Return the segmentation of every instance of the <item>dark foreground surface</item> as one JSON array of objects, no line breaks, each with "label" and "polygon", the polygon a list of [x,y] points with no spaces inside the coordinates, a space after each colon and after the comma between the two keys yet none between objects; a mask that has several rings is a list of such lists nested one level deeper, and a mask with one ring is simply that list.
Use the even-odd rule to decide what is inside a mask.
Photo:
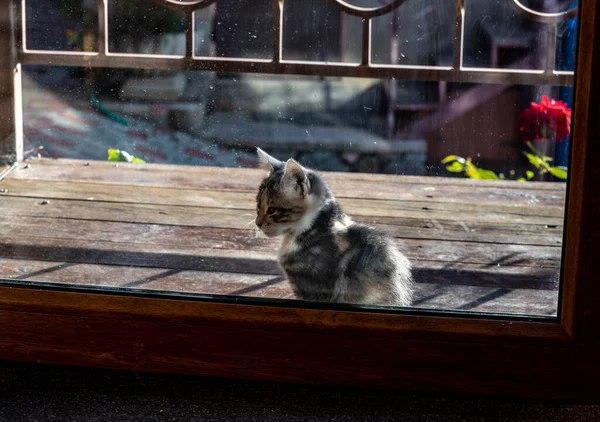
[{"label": "dark foreground surface", "polygon": [[547,402],[500,398],[484,398],[417,394],[400,391],[383,391],[315,386],[301,386],[212,379],[193,377],[119,372],[114,371],[0,362],[0,421],[268,421],[474,421],[478,420],[527,421],[600,421],[600,405]]}]

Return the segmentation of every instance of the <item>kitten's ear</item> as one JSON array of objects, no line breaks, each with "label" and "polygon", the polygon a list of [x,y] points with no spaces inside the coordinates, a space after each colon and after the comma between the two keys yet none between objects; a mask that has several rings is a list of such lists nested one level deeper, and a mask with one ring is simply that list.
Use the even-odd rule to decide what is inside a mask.
[{"label": "kitten's ear", "polygon": [[284,177],[288,177],[288,178],[292,177],[299,181],[304,181],[307,177],[306,173],[303,167],[293,159],[288,159],[285,164]]},{"label": "kitten's ear", "polygon": [[262,168],[271,172],[277,169],[283,168],[284,163],[271,156],[261,149],[257,147],[257,153],[259,161],[261,168]]},{"label": "kitten's ear", "polygon": [[309,185],[308,184],[308,177],[305,169],[293,159],[289,159],[285,164],[283,179],[282,178],[284,186],[290,188],[304,196],[308,194]]}]

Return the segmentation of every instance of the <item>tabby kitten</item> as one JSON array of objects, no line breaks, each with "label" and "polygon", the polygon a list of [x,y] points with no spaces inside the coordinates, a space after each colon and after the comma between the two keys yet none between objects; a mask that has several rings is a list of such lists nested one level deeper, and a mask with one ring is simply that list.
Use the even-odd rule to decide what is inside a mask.
[{"label": "tabby kitten", "polygon": [[409,306],[411,302],[412,288],[411,266],[409,261],[397,248],[394,241],[376,230],[353,222],[342,210],[324,180],[315,172],[305,168],[292,159],[281,162],[260,149],[256,149],[262,167],[270,172],[260,185],[257,196],[257,216],[255,223],[268,238],[283,235],[283,240],[279,253],[279,263],[287,276],[299,299],[314,301],[343,303]]}]

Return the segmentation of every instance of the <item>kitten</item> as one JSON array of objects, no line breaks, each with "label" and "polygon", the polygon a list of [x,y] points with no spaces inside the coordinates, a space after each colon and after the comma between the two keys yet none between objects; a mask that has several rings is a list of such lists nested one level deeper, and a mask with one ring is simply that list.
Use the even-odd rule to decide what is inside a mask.
[{"label": "kitten", "polygon": [[279,253],[279,263],[292,285],[298,298],[313,301],[360,304],[370,304],[410,306],[413,286],[410,261],[397,248],[394,241],[376,230],[354,222],[343,212],[326,183],[317,173],[303,167],[292,159],[282,163],[260,149],[256,149],[261,165],[270,172],[260,185],[257,196],[257,216],[255,223],[267,237],[284,236]]}]

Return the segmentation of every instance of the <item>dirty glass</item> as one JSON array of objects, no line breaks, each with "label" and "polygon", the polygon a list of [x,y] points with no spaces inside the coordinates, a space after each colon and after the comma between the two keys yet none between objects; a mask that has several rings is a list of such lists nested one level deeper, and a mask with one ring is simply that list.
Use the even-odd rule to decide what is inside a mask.
[{"label": "dirty glass", "polygon": [[[112,1],[99,13],[97,0],[25,1],[25,47],[30,55],[23,67],[22,87],[25,160],[4,171],[0,185],[0,207],[6,218],[0,226],[0,279],[19,282],[182,295],[210,300],[242,300],[299,306],[349,306],[366,310],[385,307],[551,318],[557,316],[566,193],[577,14],[544,21],[520,7],[555,15],[577,8],[576,2],[555,0],[466,0],[462,10],[451,0],[256,1],[219,0],[191,14],[186,1]],[[273,186],[283,186],[285,174],[295,175],[294,192],[313,201],[319,186],[307,168],[320,173],[352,223],[341,217],[331,220],[310,219],[277,237],[265,236],[269,218],[295,221],[308,205],[277,206],[271,197],[257,197],[259,185],[270,169],[261,169],[256,146],[287,165]],[[388,294],[394,282],[407,286],[405,262],[392,251],[398,245],[412,265],[413,295],[410,304]],[[283,272],[278,259],[296,252],[304,275]],[[364,15],[392,4],[387,13],[370,15],[370,25],[365,26]],[[107,43],[102,42],[100,15],[106,17]],[[314,295],[297,284],[300,276],[308,279]],[[390,243],[365,229],[362,225],[384,232]],[[72,54],[88,55],[76,63]]]}]

